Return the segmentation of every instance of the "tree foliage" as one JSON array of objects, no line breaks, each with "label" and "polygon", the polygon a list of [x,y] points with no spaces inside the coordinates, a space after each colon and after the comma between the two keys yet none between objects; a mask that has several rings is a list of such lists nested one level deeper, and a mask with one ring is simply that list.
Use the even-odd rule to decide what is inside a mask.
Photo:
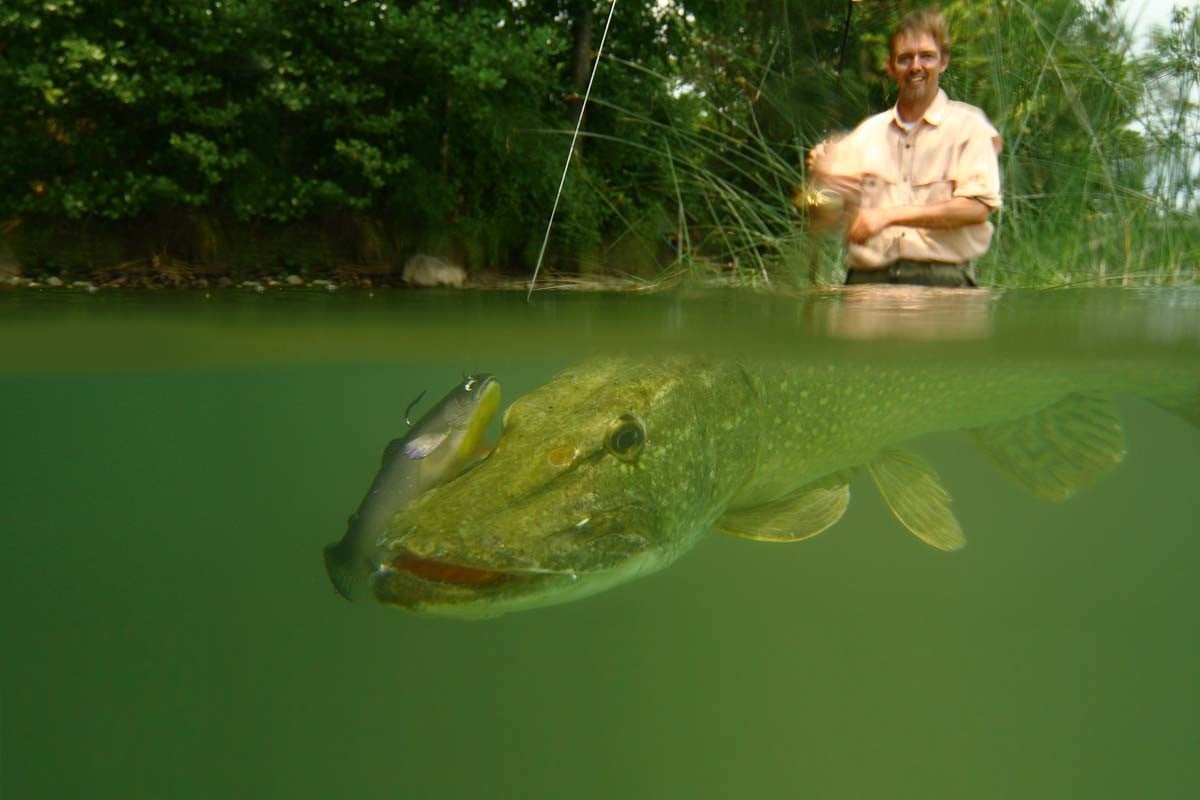
[{"label": "tree foliage", "polygon": [[[187,0],[173,4],[13,0],[0,12],[0,94],[9,99],[0,128],[0,216],[128,221],[166,210],[193,209],[245,222],[294,223],[337,212],[376,216],[419,239],[459,238],[481,243],[490,259],[521,258],[550,209],[580,91],[573,81],[571,17],[579,3],[354,2],[350,0]],[[649,16],[614,37],[610,51],[624,59],[664,70],[674,27]],[[561,228],[568,250],[595,244],[605,232],[605,220],[584,184],[574,183],[564,201]],[[649,72],[621,71],[607,81],[608,96],[652,107],[668,98],[667,89]],[[649,156],[612,158],[602,145],[579,168],[593,173],[591,185],[622,187],[622,174],[653,171]],[[614,116],[597,110],[588,119],[593,134],[612,134]]]},{"label": "tree foliage", "polygon": [[1160,157],[1156,159],[1151,174],[1153,193],[1179,208],[1195,212],[1200,206],[1200,9],[1179,6],[1174,9],[1169,25],[1153,32],[1151,52],[1145,57],[1142,65],[1146,76],[1146,92],[1142,99],[1142,121],[1149,145]]},{"label": "tree foliage", "polygon": [[[539,246],[611,3],[596,0],[184,0],[166,5],[145,0],[8,0],[0,10],[0,220],[105,222],[115,230],[184,213],[250,232],[352,218],[383,242],[376,250],[395,260],[419,248],[452,250],[476,265],[528,270]],[[699,255],[722,264],[749,257],[759,266],[800,230],[786,203],[812,142],[893,102],[882,68],[888,30],[916,3],[831,0],[625,0],[616,9],[551,241],[551,258],[558,266],[653,271],[672,260]],[[1147,201],[1148,156],[1171,137],[1171,123],[1135,129],[1147,66],[1133,61],[1114,0],[948,0],[942,4],[956,38],[946,86],[952,96],[983,106],[1005,137],[1006,224],[1015,231],[1065,213],[1086,216],[1124,214]],[[1162,74],[1183,75],[1194,58],[1161,39],[1156,62]]]}]

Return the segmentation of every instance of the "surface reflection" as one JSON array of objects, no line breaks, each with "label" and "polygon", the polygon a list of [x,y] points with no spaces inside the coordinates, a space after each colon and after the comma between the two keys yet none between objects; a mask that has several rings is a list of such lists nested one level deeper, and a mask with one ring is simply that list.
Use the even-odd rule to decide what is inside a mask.
[{"label": "surface reflection", "polygon": [[867,284],[843,287],[831,291],[825,302],[814,303],[812,323],[817,331],[831,337],[858,340],[883,339],[917,341],[941,341],[985,339],[994,333],[993,310],[1004,293],[998,290]]}]

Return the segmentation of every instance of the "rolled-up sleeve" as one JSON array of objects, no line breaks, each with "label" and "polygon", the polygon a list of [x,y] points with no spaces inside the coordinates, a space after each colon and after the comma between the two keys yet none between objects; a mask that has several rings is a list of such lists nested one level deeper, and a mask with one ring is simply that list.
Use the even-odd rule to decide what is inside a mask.
[{"label": "rolled-up sleeve", "polygon": [[969,128],[968,134],[961,143],[951,177],[955,185],[953,193],[954,197],[965,197],[978,200],[993,210],[1000,209],[1002,202],[998,158],[1003,143],[1000,135],[990,123],[978,118]]}]

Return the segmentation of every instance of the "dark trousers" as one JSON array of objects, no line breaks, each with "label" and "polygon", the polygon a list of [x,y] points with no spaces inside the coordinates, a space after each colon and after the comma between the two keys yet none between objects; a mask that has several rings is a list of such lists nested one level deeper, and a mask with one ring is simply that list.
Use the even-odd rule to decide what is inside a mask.
[{"label": "dark trousers", "polygon": [[969,262],[956,264],[940,262],[900,260],[885,267],[876,269],[858,268],[848,268],[845,285],[876,284],[902,284],[947,287],[976,287],[973,264]]}]

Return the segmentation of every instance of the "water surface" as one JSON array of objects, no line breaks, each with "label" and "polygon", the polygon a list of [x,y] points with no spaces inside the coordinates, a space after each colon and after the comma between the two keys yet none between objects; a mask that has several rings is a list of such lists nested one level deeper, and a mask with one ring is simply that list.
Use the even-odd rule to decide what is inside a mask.
[{"label": "water surface", "polygon": [[1200,430],[1140,397],[1121,397],[1129,454],[1114,472],[1063,505],[1034,498],[998,475],[958,432],[936,434],[914,445],[942,474],[970,543],[961,553],[938,553],[905,534],[867,484],[856,484],[848,515],[830,531],[802,544],[772,545],[712,535],[667,571],[576,603],[474,623],[428,619],[340,600],[323,573],[320,548],[339,537],[413,397],[447,390],[465,371],[495,372],[510,401],[581,357],[614,350],[837,359],[1053,359],[1070,366],[1153,361],[1183,373],[1200,374],[1200,294],[1187,289],[950,296],[913,294],[770,297],[739,292],[672,296],[511,295],[415,292],[122,295],[21,292],[0,296],[0,442],[0,797],[649,797],[716,798],[797,795],[826,798],[1179,797],[1200,791],[1194,610],[1199,604]]}]

